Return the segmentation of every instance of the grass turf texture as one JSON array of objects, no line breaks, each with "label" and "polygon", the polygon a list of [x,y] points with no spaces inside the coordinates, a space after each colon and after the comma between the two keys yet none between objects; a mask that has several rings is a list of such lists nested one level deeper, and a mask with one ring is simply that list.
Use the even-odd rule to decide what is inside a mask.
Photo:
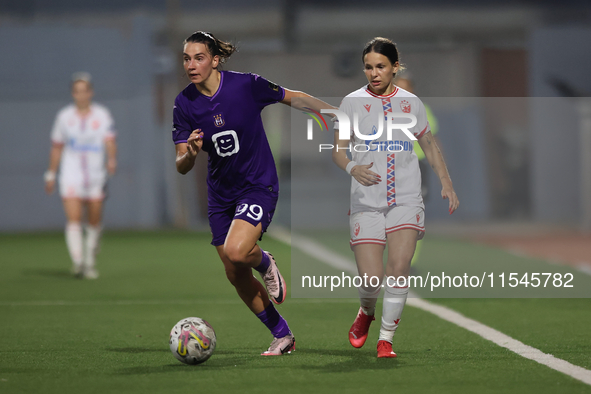
[{"label": "grass turf texture", "polygon": [[[591,392],[591,387],[522,357],[423,311],[407,307],[394,343],[398,359],[378,360],[375,356],[375,344],[379,330],[379,321],[374,322],[366,347],[353,349],[347,341],[347,331],[357,311],[357,302],[345,299],[288,299],[278,309],[288,320],[297,340],[297,352],[284,357],[260,357],[272,339],[264,327],[239,300],[232,287],[227,281],[208,234],[179,232],[114,232],[105,235],[99,261],[100,278],[95,281],[75,280],[69,274],[69,262],[62,234],[0,235],[0,393],[99,393],[112,392],[139,393],[193,391],[199,392],[296,393],[305,391],[350,393],[369,392],[465,393],[480,392]],[[582,366],[588,366],[589,335],[589,300],[484,300],[436,300],[525,342]],[[190,315],[207,319],[216,330],[219,345],[211,359],[199,366],[187,366],[174,359],[168,348],[168,332],[177,321]],[[290,248],[267,237],[262,246],[274,254],[288,283],[290,276]],[[461,252],[463,243],[454,245]],[[424,257],[430,253],[426,243]]]}]

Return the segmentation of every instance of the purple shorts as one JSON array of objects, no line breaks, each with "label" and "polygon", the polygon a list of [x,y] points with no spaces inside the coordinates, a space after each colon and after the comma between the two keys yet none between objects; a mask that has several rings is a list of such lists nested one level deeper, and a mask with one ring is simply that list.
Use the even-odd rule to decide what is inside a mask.
[{"label": "purple shorts", "polygon": [[278,192],[262,188],[251,189],[238,198],[236,203],[224,206],[211,204],[211,200],[208,209],[208,217],[213,239],[211,244],[215,246],[223,245],[227,236],[231,224],[234,219],[240,219],[248,222],[256,227],[260,223],[262,224],[261,235],[266,231],[273,217],[278,198]]}]

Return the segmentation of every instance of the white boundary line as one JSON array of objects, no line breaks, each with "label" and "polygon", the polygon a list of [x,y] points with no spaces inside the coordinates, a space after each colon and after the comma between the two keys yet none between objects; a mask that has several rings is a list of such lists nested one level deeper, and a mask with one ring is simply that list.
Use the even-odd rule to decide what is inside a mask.
[{"label": "white boundary line", "polygon": [[[540,363],[565,374],[586,384],[591,385],[591,371],[558,358],[527,345],[477,321],[466,317],[450,308],[432,303],[413,295],[407,299],[407,304],[431,313],[441,318],[476,334],[523,357]],[[302,236],[291,234],[286,230],[277,228],[269,234],[271,237],[295,247],[330,266],[340,270],[345,270],[354,275],[358,274],[356,266],[351,260],[339,255],[335,252],[312,240]]]}]

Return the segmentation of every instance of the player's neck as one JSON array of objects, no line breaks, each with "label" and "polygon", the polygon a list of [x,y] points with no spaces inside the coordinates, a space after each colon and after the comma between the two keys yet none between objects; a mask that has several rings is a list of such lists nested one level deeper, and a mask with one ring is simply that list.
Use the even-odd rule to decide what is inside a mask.
[{"label": "player's neck", "polygon": [[206,96],[211,97],[218,91],[220,84],[221,75],[220,71],[214,69],[211,73],[207,79],[202,82],[195,85],[198,91],[202,94]]},{"label": "player's neck", "polygon": [[76,108],[76,112],[82,117],[84,117],[90,113],[90,105],[82,106],[78,106],[77,104]]},{"label": "player's neck", "polygon": [[395,90],[395,86],[391,83],[385,88],[387,89],[375,89],[370,83],[368,86],[369,90],[373,93],[377,95],[386,96],[391,94]]}]

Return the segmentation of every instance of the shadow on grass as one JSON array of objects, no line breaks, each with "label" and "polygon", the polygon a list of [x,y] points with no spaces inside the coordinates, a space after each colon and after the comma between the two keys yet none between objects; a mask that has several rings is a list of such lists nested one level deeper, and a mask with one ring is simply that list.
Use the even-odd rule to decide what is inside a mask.
[{"label": "shadow on grass", "polygon": [[[403,360],[396,359],[377,359],[374,349],[329,350],[323,349],[306,348],[297,350],[294,353],[280,357],[261,357],[255,349],[224,350],[216,351],[211,359],[202,364],[196,365],[186,365],[179,362],[163,365],[141,366],[123,368],[114,373],[118,375],[134,375],[164,373],[197,373],[201,371],[213,371],[239,367],[254,370],[260,369],[279,368],[297,369],[310,372],[323,373],[371,371],[394,370],[405,367],[407,363]],[[128,350],[124,349],[110,349],[114,351],[125,351],[137,353],[155,350],[136,350],[132,348]],[[406,351],[407,360],[415,360]],[[418,365],[413,361],[413,366]]]},{"label": "shadow on grass", "polygon": [[[329,373],[342,372],[350,372],[370,370],[393,370],[401,367],[405,364],[396,358],[384,359],[377,359],[376,352],[372,349],[331,350],[321,349],[305,348],[297,350],[298,353],[311,356],[316,360],[324,358],[328,361],[320,365],[317,363],[311,364],[305,363],[298,367],[304,370],[313,370],[317,372]],[[329,361],[332,357],[333,361]]]},{"label": "shadow on grass", "polygon": [[136,347],[136,348],[132,347],[129,347],[125,348],[106,348],[105,350],[113,352],[127,353],[132,354],[144,353],[155,352],[169,352],[170,350],[166,348],[151,349],[147,348]]},{"label": "shadow on grass", "polygon": [[39,268],[30,268],[28,269],[23,269],[21,273],[25,276],[37,276],[57,278],[67,278],[72,280],[76,279],[72,274],[69,269],[61,269]]}]

